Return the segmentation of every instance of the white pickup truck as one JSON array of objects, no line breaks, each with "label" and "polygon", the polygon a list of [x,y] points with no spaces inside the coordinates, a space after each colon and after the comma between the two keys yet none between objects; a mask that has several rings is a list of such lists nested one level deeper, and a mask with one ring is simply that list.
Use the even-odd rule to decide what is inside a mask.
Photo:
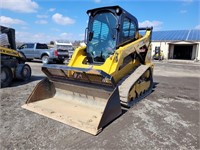
[{"label": "white pickup truck", "polygon": [[64,58],[68,56],[68,51],[64,52],[64,50],[61,52],[55,48],[48,48],[47,44],[35,43],[25,43],[19,47],[18,48],[17,50],[23,53],[26,57],[26,59],[30,61],[34,59],[41,59],[43,63],[47,64],[48,63],[55,62],[55,61],[60,63],[64,61]]},{"label": "white pickup truck", "polygon": [[62,58],[67,64],[68,62],[71,58],[73,54],[74,50],[73,46],[71,42],[56,41],[54,43],[54,49],[55,47],[58,51],[58,56],[61,60]]}]

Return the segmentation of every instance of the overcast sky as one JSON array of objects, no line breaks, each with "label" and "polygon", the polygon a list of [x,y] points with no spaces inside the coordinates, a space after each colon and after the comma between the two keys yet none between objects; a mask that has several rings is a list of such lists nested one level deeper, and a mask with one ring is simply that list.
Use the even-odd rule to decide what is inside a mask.
[{"label": "overcast sky", "polygon": [[0,24],[6,26],[13,27],[16,31],[16,40],[22,42],[47,42],[60,39],[73,41],[76,40],[83,40],[84,38],[85,29],[87,26],[88,17],[86,13],[87,10],[99,7],[116,5],[120,6],[129,12],[137,18],[139,23],[140,27],[150,26],[154,26],[154,31],[165,30],[199,29],[200,29],[200,1],[196,0],[158,0],[154,1],[148,0],[0,0]]}]

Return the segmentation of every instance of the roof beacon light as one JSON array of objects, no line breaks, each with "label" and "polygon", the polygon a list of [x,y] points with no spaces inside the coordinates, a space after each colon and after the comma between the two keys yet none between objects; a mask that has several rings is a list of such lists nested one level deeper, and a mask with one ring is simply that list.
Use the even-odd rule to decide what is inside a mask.
[{"label": "roof beacon light", "polygon": [[120,9],[118,8],[116,8],[116,13],[119,14],[120,13]]},{"label": "roof beacon light", "polygon": [[88,15],[91,16],[91,12],[88,12]]}]

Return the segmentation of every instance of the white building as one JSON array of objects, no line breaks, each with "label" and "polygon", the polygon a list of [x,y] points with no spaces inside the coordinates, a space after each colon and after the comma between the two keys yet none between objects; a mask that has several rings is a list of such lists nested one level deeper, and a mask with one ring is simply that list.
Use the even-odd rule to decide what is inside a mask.
[{"label": "white building", "polygon": [[155,47],[160,47],[160,48],[164,55],[164,59],[173,59],[192,60],[200,60],[200,30],[175,30],[171,31],[153,31],[152,38],[152,57],[155,53]]}]

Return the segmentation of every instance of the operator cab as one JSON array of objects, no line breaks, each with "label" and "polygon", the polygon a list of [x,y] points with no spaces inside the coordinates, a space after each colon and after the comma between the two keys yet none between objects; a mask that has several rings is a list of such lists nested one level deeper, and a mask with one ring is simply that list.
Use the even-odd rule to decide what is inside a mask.
[{"label": "operator cab", "polygon": [[15,35],[15,29],[6,27],[4,26],[0,26],[0,39],[1,41],[0,46],[6,47],[16,50]]},{"label": "operator cab", "polygon": [[100,64],[104,63],[107,58],[111,55],[114,54],[115,50],[120,47],[137,39],[138,33],[138,23],[137,19],[122,8],[118,6],[112,6],[110,7],[105,7],[89,10],[87,12],[88,16],[89,14],[89,19],[87,31],[87,49],[86,49],[88,61],[90,63]]}]

